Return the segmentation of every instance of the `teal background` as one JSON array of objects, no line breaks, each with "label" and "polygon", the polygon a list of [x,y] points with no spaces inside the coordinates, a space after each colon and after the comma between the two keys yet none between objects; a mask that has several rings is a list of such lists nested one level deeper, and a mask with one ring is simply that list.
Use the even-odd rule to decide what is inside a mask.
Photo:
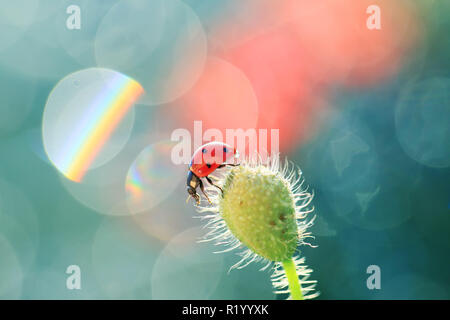
[{"label": "teal background", "polygon": [[[315,192],[314,203],[318,219],[313,231],[317,248],[301,247],[300,251],[314,271],[311,278],[318,280],[319,299],[450,299],[450,293],[450,168],[449,156],[450,144],[450,44],[449,40],[450,6],[449,1],[434,1],[423,13],[425,39],[395,75],[370,87],[350,89],[337,84],[330,89],[330,99],[336,108],[314,136],[284,155],[302,168],[306,181]],[[131,216],[117,217],[99,213],[76,200],[61,183],[64,178],[48,160],[43,148],[41,129],[43,112],[48,95],[61,78],[85,67],[69,56],[48,31],[65,18],[64,5],[42,1],[39,8],[50,18],[37,19],[15,43],[0,52],[0,299],[177,299],[181,298],[216,299],[282,299],[273,295],[268,271],[258,272],[261,265],[253,264],[242,270],[227,271],[239,259],[235,251],[214,256],[212,244],[195,244],[202,222],[191,217],[196,214],[192,205],[185,205],[184,175],[177,178],[175,191],[154,209],[158,216],[157,230],[146,231],[138,225],[153,214],[151,209],[138,224]],[[412,140],[416,139],[415,159],[405,151],[397,137],[395,111],[411,81],[429,84],[426,88],[420,85],[407,92],[406,104],[423,104],[422,112],[403,133]],[[211,1],[206,4],[186,0],[203,24],[222,19],[223,2]],[[137,111],[132,137],[155,121],[157,108]],[[82,290],[66,289],[66,267],[77,264],[81,269]],[[381,290],[367,290],[367,267],[374,264],[381,267]],[[99,19],[116,1],[96,1]],[[12,34],[4,20],[0,22],[0,40],[5,41]],[[427,157],[438,157],[446,165],[428,166]],[[236,0],[226,6],[240,6]],[[140,150],[129,149],[137,155]]]}]

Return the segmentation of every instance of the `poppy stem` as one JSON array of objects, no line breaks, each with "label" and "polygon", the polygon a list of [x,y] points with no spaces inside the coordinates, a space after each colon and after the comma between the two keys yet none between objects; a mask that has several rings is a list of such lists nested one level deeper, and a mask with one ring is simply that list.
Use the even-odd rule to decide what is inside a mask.
[{"label": "poppy stem", "polygon": [[303,295],[301,291],[301,287],[296,270],[295,264],[293,260],[294,259],[292,259],[281,262],[284,269],[286,276],[288,280],[289,288],[291,295],[292,300],[304,300]]}]

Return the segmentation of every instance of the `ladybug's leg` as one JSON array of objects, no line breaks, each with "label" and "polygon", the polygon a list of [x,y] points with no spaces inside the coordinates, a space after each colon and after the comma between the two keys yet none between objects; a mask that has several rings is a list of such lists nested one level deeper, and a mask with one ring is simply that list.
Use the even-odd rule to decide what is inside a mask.
[{"label": "ladybug's leg", "polygon": [[222,164],[218,166],[218,170],[220,168],[222,168],[226,166],[230,166],[235,167],[241,165],[239,164]]},{"label": "ladybug's leg", "polygon": [[210,177],[207,176],[205,177],[210,184],[215,187],[219,189],[222,193],[223,195],[223,189],[220,187],[214,184]]},{"label": "ladybug's leg", "polygon": [[212,181],[219,181],[220,179],[218,177],[214,176],[212,174],[208,176]]},{"label": "ladybug's leg", "polygon": [[205,191],[203,183],[200,179],[199,181],[199,185],[202,192],[206,198],[209,203],[212,204],[210,200]]}]

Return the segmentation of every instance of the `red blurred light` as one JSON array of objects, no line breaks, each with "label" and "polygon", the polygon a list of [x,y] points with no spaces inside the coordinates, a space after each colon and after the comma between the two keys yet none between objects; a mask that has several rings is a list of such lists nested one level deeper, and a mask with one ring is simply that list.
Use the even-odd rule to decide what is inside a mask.
[{"label": "red blurred light", "polygon": [[280,151],[285,152],[303,141],[307,136],[308,130],[312,122],[313,109],[315,106],[314,85],[310,77],[310,62],[297,38],[295,33],[288,27],[282,27],[266,32],[239,46],[235,47],[227,53],[226,57],[246,74],[252,84],[258,100],[259,108],[259,115],[257,128],[280,129]]}]

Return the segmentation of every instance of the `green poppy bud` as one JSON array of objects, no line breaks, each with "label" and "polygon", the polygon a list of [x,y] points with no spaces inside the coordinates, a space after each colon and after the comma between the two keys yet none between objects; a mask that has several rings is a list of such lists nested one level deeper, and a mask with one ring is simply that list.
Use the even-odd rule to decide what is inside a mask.
[{"label": "green poppy bud", "polygon": [[267,163],[259,163],[243,162],[240,166],[230,169],[220,178],[215,178],[223,192],[212,186],[207,188],[212,205],[198,208],[201,213],[212,212],[208,215],[202,215],[201,218],[210,220],[205,226],[211,230],[205,235],[204,241],[214,241],[221,245],[225,244],[229,247],[222,251],[229,251],[242,247],[248,248],[241,253],[242,259],[231,268],[242,268],[254,261],[267,261],[266,265],[263,270],[272,264],[273,268],[272,282],[276,293],[289,293],[292,299],[314,298],[319,294],[314,292],[316,281],[308,280],[312,270],[303,265],[304,259],[296,255],[298,245],[308,244],[305,239],[313,236],[306,230],[312,225],[314,219],[306,220],[307,215],[314,210],[310,206],[312,195],[302,188],[301,171],[287,164],[281,169],[277,158]]},{"label": "green poppy bud", "polygon": [[295,213],[294,197],[289,189],[288,185],[281,176],[263,166],[255,167],[241,166],[234,169],[228,174],[223,188],[224,192],[223,196],[219,201],[219,209],[226,224],[235,237],[255,253],[271,261],[283,261],[292,257],[296,251],[298,240],[298,231]]}]

